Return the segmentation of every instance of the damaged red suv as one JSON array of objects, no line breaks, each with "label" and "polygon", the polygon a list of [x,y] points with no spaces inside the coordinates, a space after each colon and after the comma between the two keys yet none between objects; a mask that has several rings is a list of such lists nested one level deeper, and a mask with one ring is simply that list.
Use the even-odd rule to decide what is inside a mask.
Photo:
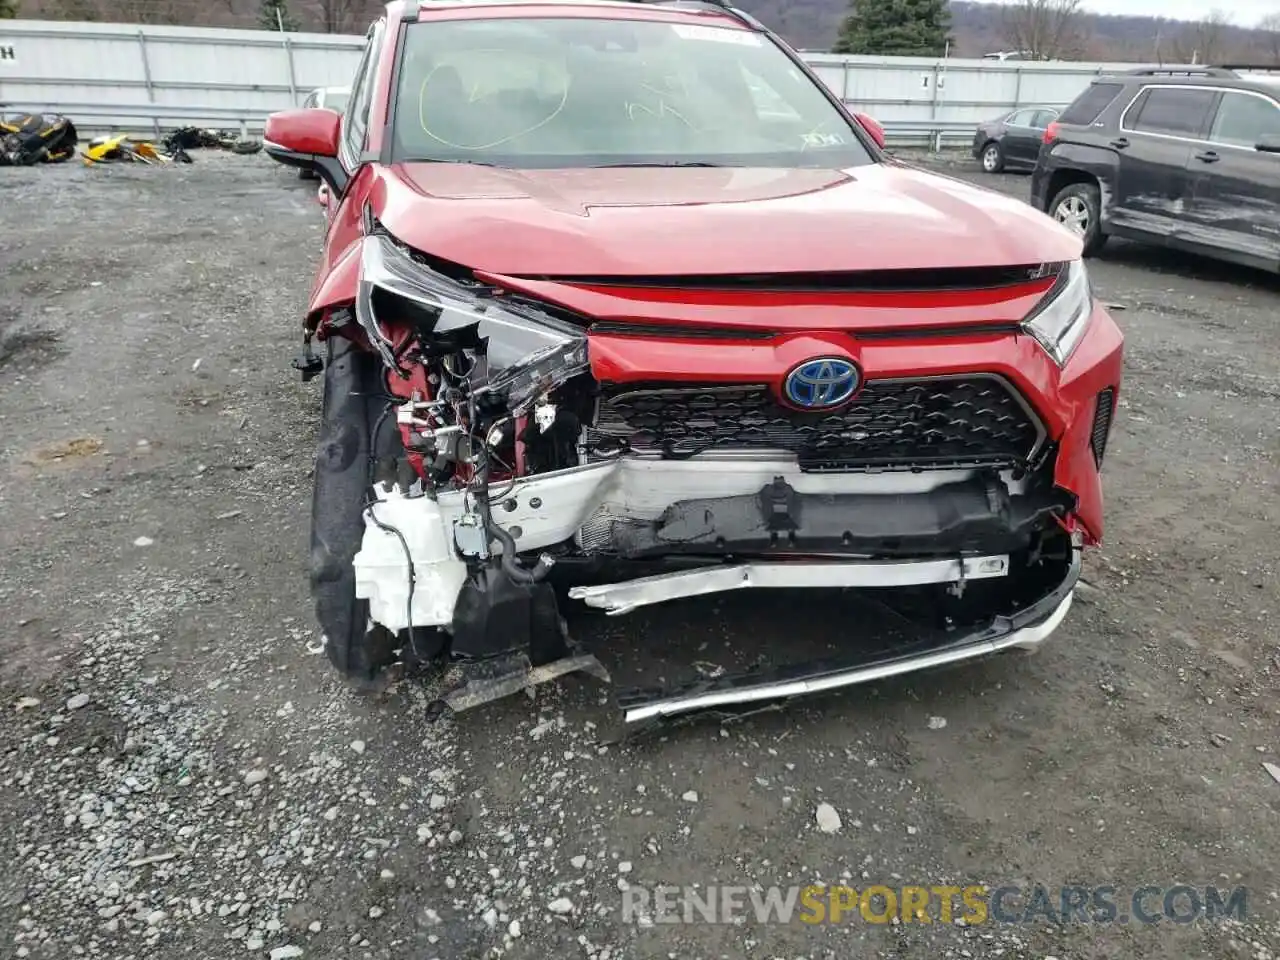
[{"label": "damaged red suv", "polygon": [[562,613],[572,603],[623,613],[648,604],[748,588],[848,588],[874,595],[913,623],[909,638],[889,644],[851,639],[838,662],[777,663],[767,670],[618,695],[627,723],[738,709],[1041,643],[1067,615],[1084,548],[1102,537],[1101,465],[1116,406],[1123,337],[1091,292],[1078,237],[1021,202],[898,163],[884,153],[878,126],[849,112],[793,51],[748,15],[707,0],[444,0],[391,3],[371,29],[346,114],[296,109],[269,118],[266,150],[279,161],[315,170],[328,184],[330,211],[324,254],[304,320],[303,377],[323,373],[325,394],[313,507],[311,583],[329,657],[345,674],[370,680],[396,661],[450,660],[460,680],[441,701],[455,710],[574,670],[608,676],[593,654],[569,640]]}]

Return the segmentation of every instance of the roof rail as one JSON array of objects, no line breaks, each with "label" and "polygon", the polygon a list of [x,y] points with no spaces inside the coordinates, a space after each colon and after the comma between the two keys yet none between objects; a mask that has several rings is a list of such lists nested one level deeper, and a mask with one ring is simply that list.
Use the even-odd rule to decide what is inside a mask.
[{"label": "roof rail", "polygon": [[727,0],[625,0],[628,2],[676,7],[690,7],[713,8],[756,30],[765,30],[765,28],[757,19],[734,6]]},{"label": "roof rail", "polygon": [[[754,30],[767,33],[771,32],[761,22],[751,15],[736,7],[728,0],[614,0],[614,2],[624,2],[676,8],[691,8],[706,11],[713,10],[726,15]],[[434,0],[405,0],[401,19],[407,21],[412,21],[417,19],[424,5],[432,3]]]},{"label": "roof rail", "polygon": [[1217,65],[1218,68],[1235,72],[1240,71],[1263,72],[1280,73],[1280,64],[1273,63],[1271,64],[1229,64]]},{"label": "roof rail", "polygon": [[1170,65],[1172,66],[1144,67],[1126,71],[1124,75],[1131,76],[1191,75],[1215,76],[1220,77],[1231,77],[1235,76],[1233,69],[1228,67],[1201,65]]}]

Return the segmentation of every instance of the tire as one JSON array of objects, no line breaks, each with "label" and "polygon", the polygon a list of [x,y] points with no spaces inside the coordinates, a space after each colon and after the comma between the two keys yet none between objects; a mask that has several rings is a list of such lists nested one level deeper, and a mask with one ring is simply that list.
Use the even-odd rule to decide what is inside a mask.
[{"label": "tire", "polygon": [[1097,183],[1078,182],[1066,186],[1055,195],[1049,206],[1048,213],[1058,222],[1080,235],[1083,240],[1083,256],[1094,256],[1104,245],[1106,238],[1101,229],[1101,194]]},{"label": "tire", "polygon": [[298,169],[298,179],[303,180],[311,180],[318,179],[318,177],[312,170],[304,168]]},{"label": "tire", "polygon": [[990,141],[983,147],[980,157],[980,162],[984,172],[991,174],[999,173],[1004,170],[1005,160],[1002,147],[995,141]]},{"label": "tire", "polygon": [[[405,455],[401,437],[393,416],[379,419],[386,406],[384,368],[379,358],[339,336],[327,340],[321,432],[315,460],[311,528],[310,581],[317,619],[326,639],[325,648],[332,665],[357,685],[371,685],[383,669],[396,661],[401,640],[379,624],[368,629],[368,603],[355,596],[355,577],[352,561],[361,546],[365,526],[363,507],[371,482],[371,453],[374,460],[399,460]],[[418,660],[434,657],[443,650],[444,638],[439,631],[422,629],[415,632],[413,650]]]}]

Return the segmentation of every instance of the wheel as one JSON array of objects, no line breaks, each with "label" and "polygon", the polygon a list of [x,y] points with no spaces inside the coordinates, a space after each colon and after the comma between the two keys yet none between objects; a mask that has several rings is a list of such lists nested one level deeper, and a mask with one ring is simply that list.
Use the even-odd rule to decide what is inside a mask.
[{"label": "wheel", "polygon": [[1003,151],[999,143],[992,141],[984,146],[981,155],[981,164],[984,171],[992,174],[1000,172],[1004,166],[1004,158]]},{"label": "wheel", "polygon": [[312,170],[304,168],[300,168],[298,171],[298,178],[302,180],[307,180],[318,179],[317,175]]},{"label": "wheel", "polygon": [[[407,640],[378,625],[369,625],[367,601],[355,597],[355,577],[352,561],[361,546],[364,532],[364,504],[372,482],[371,462],[404,457],[403,444],[394,417],[381,417],[386,405],[383,366],[378,357],[360,349],[341,336],[328,339],[321,430],[315,461],[311,529],[310,579],[317,619],[326,637],[325,650],[333,665],[356,684],[371,684],[381,670],[397,660],[397,651]],[[443,636],[437,630],[415,630],[413,649],[417,660],[437,655],[443,649]]]},{"label": "wheel", "polygon": [[1059,191],[1050,204],[1049,213],[1057,221],[1083,238],[1083,255],[1091,256],[1098,252],[1106,241],[1106,235],[1101,232],[1101,197],[1099,187],[1093,183],[1080,182],[1071,184]]}]

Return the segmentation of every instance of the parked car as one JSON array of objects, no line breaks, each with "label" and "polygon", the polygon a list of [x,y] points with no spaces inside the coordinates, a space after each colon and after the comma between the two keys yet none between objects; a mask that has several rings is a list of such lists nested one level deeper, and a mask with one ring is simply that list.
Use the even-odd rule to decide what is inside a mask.
[{"label": "parked car", "polygon": [[[340,86],[314,88],[305,98],[301,105],[303,109],[319,108],[331,110],[340,115],[344,114],[350,95],[350,87]],[[299,179],[316,179],[316,174],[311,170],[304,168],[299,170]]]},{"label": "parked car", "polygon": [[[1078,237],[1020,201],[898,163],[788,46],[748,15],[716,2],[621,4],[588,0],[394,2],[369,30],[345,123],[328,110],[292,110],[269,118],[265,148],[281,161],[319,172],[335,205],[303,324],[302,376],[323,374],[325,395],[312,501],[312,589],[329,659],[347,675],[368,682],[392,664],[447,656],[462,678],[439,702],[457,710],[574,670],[609,676],[593,653],[570,642],[560,611],[564,597],[612,613],[739,589],[849,589],[893,616],[887,633],[860,619],[814,622],[797,606],[797,637],[758,670],[617,693],[628,724],[741,708],[1042,643],[1068,614],[1083,549],[1103,536],[1101,470],[1121,376],[1122,335],[1092,293]],[[788,662],[820,640],[822,662]]]},{"label": "parked car", "polygon": [[983,60],[1011,61],[1045,61],[1051,58],[1044,55],[1035,53],[1031,51],[1020,50],[1018,51],[999,51],[986,53],[982,57]]},{"label": "parked car", "polygon": [[316,87],[306,97],[301,104],[301,108],[321,108],[333,110],[340,115],[344,113],[351,93],[351,88],[347,86]]},{"label": "parked car", "polygon": [[1057,119],[1060,111],[1054,107],[1032,107],[1021,108],[978,125],[973,142],[973,156],[979,160],[984,172],[995,173],[1005,170],[1034,170],[1044,133],[1050,122]]},{"label": "parked car", "polygon": [[1195,252],[1272,271],[1280,271],[1280,73],[1249,73],[1248,68],[1186,67],[1173,69],[1142,69],[1094,80],[1046,131],[1032,182],[1032,204],[1083,236],[1085,255],[1095,254],[1112,235]]}]

